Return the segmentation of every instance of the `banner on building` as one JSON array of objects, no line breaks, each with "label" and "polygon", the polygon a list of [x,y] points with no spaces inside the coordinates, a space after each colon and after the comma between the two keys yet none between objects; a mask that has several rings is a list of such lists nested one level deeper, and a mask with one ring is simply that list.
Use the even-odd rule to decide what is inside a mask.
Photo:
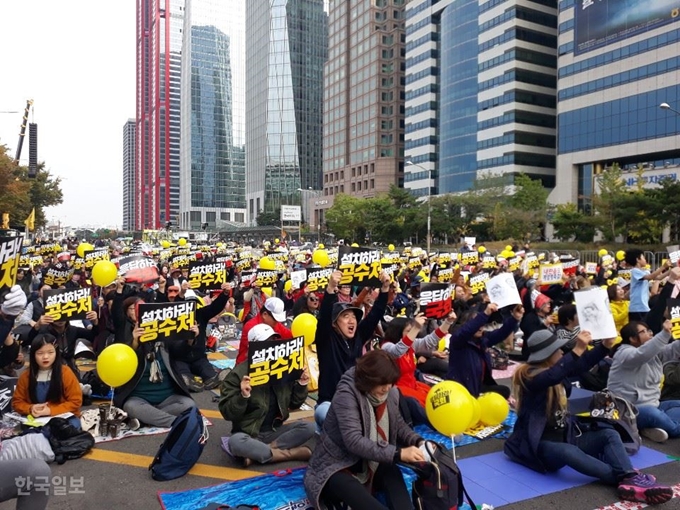
[{"label": "banner on building", "polygon": [[85,319],[88,312],[92,311],[92,300],[91,293],[89,288],[80,288],[76,289],[61,289],[47,290],[43,291],[43,297],[45,308],[45,313],[53,317],[55,321],[80,320]]}]

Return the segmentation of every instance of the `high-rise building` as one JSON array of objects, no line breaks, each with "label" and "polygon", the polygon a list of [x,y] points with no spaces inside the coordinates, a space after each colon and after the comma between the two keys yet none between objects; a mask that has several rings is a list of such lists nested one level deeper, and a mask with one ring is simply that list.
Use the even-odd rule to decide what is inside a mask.
[{"label": "high-rise building", "polygon": [[122,227],[124,231],[129,231],[134,230],[135,196],[135,119],[130,119],[124,124],[123,137],[123,220]]},{"label": "high-rise building", "polygon": [[330,4],[329,23],[329,58],[326,64],[324,79],[324,129],[323,196],[312,198],[313,216],[310,221],[314,225],[324,225],[324,212],[333,205],[335,196],[341,193],[364,198],[369,198],[388,191],[391,185],[403,186],[404,116],[404,65],[405,43],[404,0],[362,0],[356,1],[332,0]]},{"label": "high-rise building", "polygon": [[[575,203],[585,212],[591,212],[593,194],[597,192],[597,176],[615,163],[622,167],[627,185],[634,186],[638,180],[638,168],[642,169],[645,183],[652,186],[664,178],[676,180],[680,174],[680,145],[678,141],[680,129],[680,35],[677,2],[662,0],[651,2],[620,2],[612,0],[562,0],[559,5],[558,91],[558,131],[557,184],[549,199],[553,203]],[[663,103],[671,108],[660,108]]]},{"label": "high-rise building", "polygon": [[323,0],[246,0],[246,84],[246,200],[248,220],[252,225],[260,211],[277,212],[282,204],[300,204],[302,196],[300,189],[320,189],[322,175],[323,69],[327,54],[327,20]]},{"label": "high-rise building", "polygon": [[454,0],[413,0],[406,5],[406,109],[405,160],[412,162],[405,167],[405,186],[418,196],[464,191],[471,188],[481,174],[508,174],[508,184],[512,184],[512,174],[523,173],[542,180],[547,187],[554,187],[556,132],[557,0]]},{"label": "high-rise building", "polygon": [[183,229],[198,229],[207,223],[209,229],[219,228],[222,222],[245,223],[245,0],[186,0],[183,35],[181,89],[180,225]]},{"label": "high-rise building", "polygon": [[136,162],[135,166],[136,182],[135,229],[161,229],[170,221],[177,226],[179,211],[180,124],[180,74],[184,0],[137,0],[137,29],[136,138]]}]

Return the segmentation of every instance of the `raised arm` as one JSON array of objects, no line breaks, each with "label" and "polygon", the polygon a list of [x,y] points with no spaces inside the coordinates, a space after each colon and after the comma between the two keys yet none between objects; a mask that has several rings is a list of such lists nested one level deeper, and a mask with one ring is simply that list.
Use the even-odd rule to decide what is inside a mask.
[{"label": "raised arm", "polygon": [[504,341],[509,335],[515,331],[524,314],[524,309],[521,305],[517,305],[513,310],[510,317],[507,317],[500,328],[485,335],[484,343],[488,348]]},{"label": "raised arm", "polygon": [[362,343],[370,339],[374,331],[384,316],[386,309],[388,296],[391,280],[390,276],[384,270],[380,275],[381,286],[380,293],[369,313],[358,325],[357,334]]},{"label": "raised arm", "polygon": [[668,344],[671,339],[670,328],[670,321],[665,321],[662,330],[650,340],[636,348],[618,349],[614,356],[614,362],[619,363],[623,366],[633,367],[643,365],[659,355]]}]

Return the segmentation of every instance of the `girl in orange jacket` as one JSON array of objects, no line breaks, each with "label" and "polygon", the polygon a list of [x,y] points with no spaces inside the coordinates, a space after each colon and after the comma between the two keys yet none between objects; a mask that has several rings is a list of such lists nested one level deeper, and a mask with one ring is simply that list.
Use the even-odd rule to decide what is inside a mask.
[{"label": "girl in orange jacket", "polygon": [[49,334],[41,334],[35,338],[31,344],[29,369],[23,372],[19,377],[13,398],[12,407],[18,413],[24,415],[30,415],[36,418],[54,416],[69,412],[75,414],[69,420],[73,426],[80,430],[80,410],[82,403],[82,391],[76,376],[70,368],[63,364],[60,351],[56,344],[56,338]]}]

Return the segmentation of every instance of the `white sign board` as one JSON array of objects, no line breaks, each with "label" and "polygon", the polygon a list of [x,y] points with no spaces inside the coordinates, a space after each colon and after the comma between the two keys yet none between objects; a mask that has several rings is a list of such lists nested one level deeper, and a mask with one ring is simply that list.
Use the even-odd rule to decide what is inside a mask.
[{"label": "white sign board", "polygon": [[301,221],[301,207],[299,206],[281,205],[281,221],[297,221],[297,222]]},{"label": "white sign board", "polygon": [[613,316],[610,307],[607,291],[599,287],[594,287],[573,293],[581,330],[590,331],[594,340],[602,340],[617,337],[617,332]]},{"label": "white sign board", "polygon": [[487,293],[491,302],[497,304],[499,308],[502,308],[511,305],[521,304],[521,300],[513,275],[510,273],[502,273],[487,281],[486,286]]}]

